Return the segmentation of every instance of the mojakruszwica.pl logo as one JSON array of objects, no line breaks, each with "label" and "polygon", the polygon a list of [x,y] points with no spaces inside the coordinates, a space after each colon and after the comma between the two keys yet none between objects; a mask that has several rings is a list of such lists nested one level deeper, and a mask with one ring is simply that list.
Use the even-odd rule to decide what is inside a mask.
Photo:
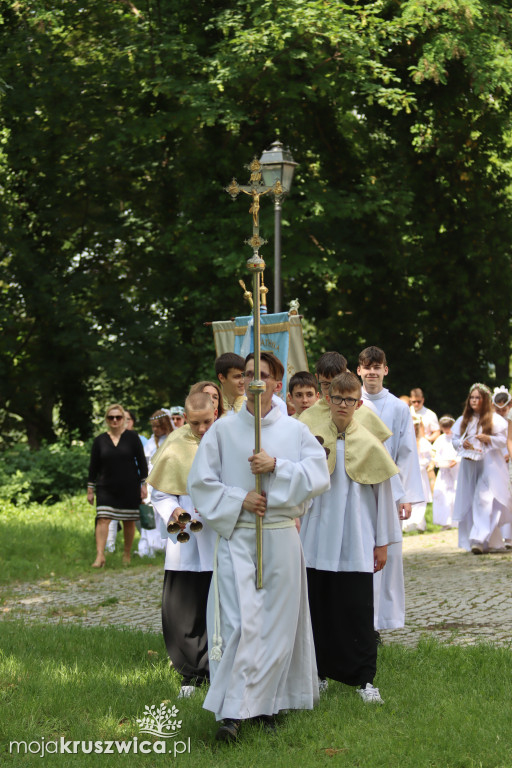
[{"label": "mojakruszwica.pl logo", "polygon": [[40,741],[12,741],[9,745],[9,753],[14,754],[36,754],[42,757],[49,754],[153,754],[171,754],[175,757],[182,754],[191,752],[191,741],[189,736],[186,740],[178,740],[183,722],[177,718],[179,711],[174,705],[169,709],[163,702],[159,707],[155,705],[145,706],[144,712],[141,718],[137,718],[140,732],[156,737],[155,741],[143,740],[139,737],[128,740],[119,741],[99,740],[69,740],[64,737],[54,740],[50,740],[43,737]]}]

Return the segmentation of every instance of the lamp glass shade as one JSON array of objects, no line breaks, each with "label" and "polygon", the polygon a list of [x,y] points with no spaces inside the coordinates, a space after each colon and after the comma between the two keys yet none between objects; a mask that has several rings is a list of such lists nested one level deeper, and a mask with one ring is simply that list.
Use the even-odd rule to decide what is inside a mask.
[{"label": "lamp glass shade", "polygon": [[260,161],[263,180],[266,186],[273,186],[278,179],[281,183],[286,194],[289,192],[292,184],[295,168],[298,164],[294,161],[290,151],[284,148],[281,142],[275,141],[268,150],[264,151],[261,156]]}]

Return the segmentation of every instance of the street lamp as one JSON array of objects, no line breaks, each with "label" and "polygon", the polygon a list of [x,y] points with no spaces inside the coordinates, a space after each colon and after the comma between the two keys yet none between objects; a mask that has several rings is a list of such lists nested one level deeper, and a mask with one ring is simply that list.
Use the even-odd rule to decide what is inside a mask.
[{"label": "street lamp", "polygon": [[280,141],[274,141],[270,148],[263,152],[260,159],[261,170],[265,186],[272,186],[279,180],[283,189],[283,195],[274,195],[275,225],[274,252],[274,313],[281,312],[281,211],[282,199],[290,191],[296,166],[299,164],[294,161],[290,149],[285,149]]}]

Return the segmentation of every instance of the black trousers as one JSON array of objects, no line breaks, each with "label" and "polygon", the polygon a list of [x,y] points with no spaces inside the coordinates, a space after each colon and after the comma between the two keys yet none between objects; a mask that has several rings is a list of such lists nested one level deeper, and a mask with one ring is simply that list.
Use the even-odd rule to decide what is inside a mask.
[{"label": "black trousers", "polygon": [[377,649],[373,618],[373,574],[358,572],[336,572],[324,571],[307,568],[309,600],[319,678],[330,678],[351,685],[364,685],[373,682],[376,673]]},{"label": "black trousers", "polygon": [[162,623],[164,639],[169,657],[174,667],[183,677],[182,685],[197,684],[209,679],[208,649],[206,619],[206,607],[212,572],[166,571],[164,578],[162,601]]}]

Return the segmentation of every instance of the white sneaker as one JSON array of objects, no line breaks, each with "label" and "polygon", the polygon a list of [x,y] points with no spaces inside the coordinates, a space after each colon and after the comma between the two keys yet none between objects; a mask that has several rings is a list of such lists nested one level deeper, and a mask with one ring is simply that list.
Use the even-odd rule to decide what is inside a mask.
[{"label": "white sneaker", "polygon": [[322,693],[326,692],[328,688],[328,680],[319,678],[318,681],[319,692]]},{"label": "white sneaker", "polygon": [[379,689],[375,687],[370,683],[367,683],[365,688],[361,688],[357,689],[358,694],[359,694],[365,703],[375,702],[376,703],[384,703],[380,695]]},{"label": "white sneaker", "polygon": [[183,685],[185,686],[181,686],[180,692],[178,695],[178,699],[191,697],[194,694],[195,690],[195,686],[191,685]]}]

